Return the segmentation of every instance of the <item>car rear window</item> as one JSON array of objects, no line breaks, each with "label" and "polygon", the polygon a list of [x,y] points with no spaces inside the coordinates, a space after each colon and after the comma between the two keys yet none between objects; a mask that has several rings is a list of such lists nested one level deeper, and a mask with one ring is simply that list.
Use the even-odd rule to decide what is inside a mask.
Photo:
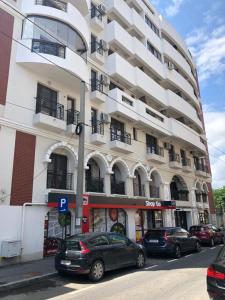
[{"label": "car rear window", "polygon": [[145,235],[145,238],[154,238],[163,237],[165,234],[166,230],[152,230],[148,231]]},{"label": "car rear window", "polygon": [[190,232],[197,231],[197,232],[201,231],[201,228],[203,227],[199,226],[193,226],[191,227],[190,228]]}]

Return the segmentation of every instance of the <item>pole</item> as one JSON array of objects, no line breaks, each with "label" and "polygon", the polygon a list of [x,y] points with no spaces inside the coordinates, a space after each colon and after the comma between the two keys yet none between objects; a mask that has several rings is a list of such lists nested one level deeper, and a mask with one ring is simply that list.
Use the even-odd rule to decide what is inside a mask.
[{"label": "pole", "polygon": [[81,233],[82,217],[83,196],[82,198],[83,191],[84,169],[84,153],[85,131],[85,82],[81,80],[80,87],[80,105],[79,122],[81,125],[82,129],[80,135],[79,133],[79,138],[78,159],[77,180],[76,202],[75,217],[75,229],[76,233]]}]

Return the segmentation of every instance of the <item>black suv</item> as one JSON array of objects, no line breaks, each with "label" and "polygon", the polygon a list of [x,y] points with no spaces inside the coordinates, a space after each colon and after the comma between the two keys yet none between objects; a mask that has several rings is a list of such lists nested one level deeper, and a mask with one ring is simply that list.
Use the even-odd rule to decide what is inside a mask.
[{"label": "black suv", "polygon": [[126,237],[117,233],[88,233],[86,234],[77,234],[61,242],[60,249],[55,258],[55,269],[61,274],[66,273],[89,274],[89,278],[93,281],[99,281],[103,276],[105,271],[112,270],[129,266],[135,266],[138,268],[144,267],[145,263],[145,250],[143,246],[135,243]]},{"label": "black suv", "polygon": [[178,227],[164,227],[162,228],[149,230],[145,235],[143,239],[143,244],[148,254],[169,254],[174,256],[175,258],[179,258],[183,252],[192,251],[200,252],[201,248],[200,243],[198,238],[194,236],[190,236],[190,235],[185,229]]}]

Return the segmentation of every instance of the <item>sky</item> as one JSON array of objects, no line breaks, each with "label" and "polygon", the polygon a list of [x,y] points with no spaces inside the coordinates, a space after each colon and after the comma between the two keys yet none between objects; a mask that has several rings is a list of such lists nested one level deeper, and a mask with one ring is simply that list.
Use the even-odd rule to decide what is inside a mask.
[{"label": "sky", "polygon": [[163,16],[171,23],[185,40],[191,52],[195,59],[197,66],[201,92],[201,98],[203,106],[205,122],[210,158],[212,173],[212,182],[213,188],[217,188],[225,186],[225,0],[151,0],[151,2],[159,12]]}]

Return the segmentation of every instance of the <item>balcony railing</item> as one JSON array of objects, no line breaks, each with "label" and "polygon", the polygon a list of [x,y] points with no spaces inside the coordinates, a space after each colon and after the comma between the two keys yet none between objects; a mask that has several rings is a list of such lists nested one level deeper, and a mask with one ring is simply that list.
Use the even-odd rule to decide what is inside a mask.
[{"label": "balcony railing", "polygon": [[62,120],[64,120],[64,107],[62,104],[56,103],[52,101],[49,98],[48,100],[41,98],[36,98],[36,114],[38,113],[42,113],[53,117]]},{"label": "balcony railing", "polygon": [[116,194],[125,195],[125,183],[121,181],[122,182],[111,182],[111,192],[112,194]]},{"label": "balcony railing", "polygon": [[73,175],[72,173],[58,174],[54,172],[48,171],[47,174],[47,188],[60,189],[68,190],[72,190],[72,185]]},{"label": "balcony railing", "polygon": [[181,158],[182,163],[182,167],[183,166],[191,167],[191,160],[187,158]]},{"label": "balcony railing", "polygon": [[67,125],[71,125],[72,124],[77,125],[79,121],[79,111],[73,110],[74,109],[71,109],[67,110]]},{"label": "balcony railing", "polygon": [[102,43],[96,41],[92,43],[91,44],[91,53],[97,52],[101,55],[105,54],[104,53],[104,51]]},{"label": "balcony railing", "polygon": [[89,192],[94,192],[103,193],[104,189],[104,179],[102,178],[95,177],[97,178],[92,177],[88,177],[87,179],[86,177],[86,191]]},{"label": "balcony railing", "polygon": [[95,133],[102,135],[104,135],[104,123],[101,121],[95,120],[97,121],[92,122],[92,134],[97,134]]},{"label": "balcony railing", "polygon": [[59,0],[36,0],[36,5],[39,5],[46,6],[58,9],[66,12],[67,10],[67,3],[64,2]]},{"label": "balcony railing", "polygon": [[208,167],[202,164],[195,164],[195,167],[197,171],[201,171],[204,172],[209,173],[209,171]]},{"label": "balcony railing", "polygon": [[104,85],[102,81],[97,79],[91,79],[91,90],[92,92],[95,91],[103,92],[104,90]]},{"label": "balcony railing", "polygon": [[44,40],[39,40],[33,39],[32,42],[32,52],[47,54],[57,56],[61,58],[65,58],[65,54],[66,48],[65,46],[58,43],[51,42]]},{"label": "balcony railing", "polygon": [[100,20],[102,21],[103,14],[102,13],[97,7],[93,6],[91,8],[91,17],[92,19],[96,17]]},{"label": "balcony railing", "polygon": [[164,150],[161,146],[160,148],[158,145],[151,146],[153,145],[149,146],[151,145],[147,145],[147,153],[150,153],[158,155],[164,157]]},{"label": "balcony railing", "polygon": [[134,195],[135,196],[140,196],[145,197],[145,185],[141,185],[136,183],[133,183]]},{"label": "balcony railing", "polygon": [[176,162],[180,163],[180,155],[176,153],[170,153],[169,156],[169,160],[172,162]]},{"label": "balcony railing", "polygon": [[160,188],[156,186],[150,185],[150,198],[160,198]]},{"label": "balcony railing", "polygon": [[121,132],[115,129],[111,128],[110,131],[111,137],[111,141],[117,140],[124,143],[131,145],[131,134],[128,133],[124,131],[125,132]]}]

